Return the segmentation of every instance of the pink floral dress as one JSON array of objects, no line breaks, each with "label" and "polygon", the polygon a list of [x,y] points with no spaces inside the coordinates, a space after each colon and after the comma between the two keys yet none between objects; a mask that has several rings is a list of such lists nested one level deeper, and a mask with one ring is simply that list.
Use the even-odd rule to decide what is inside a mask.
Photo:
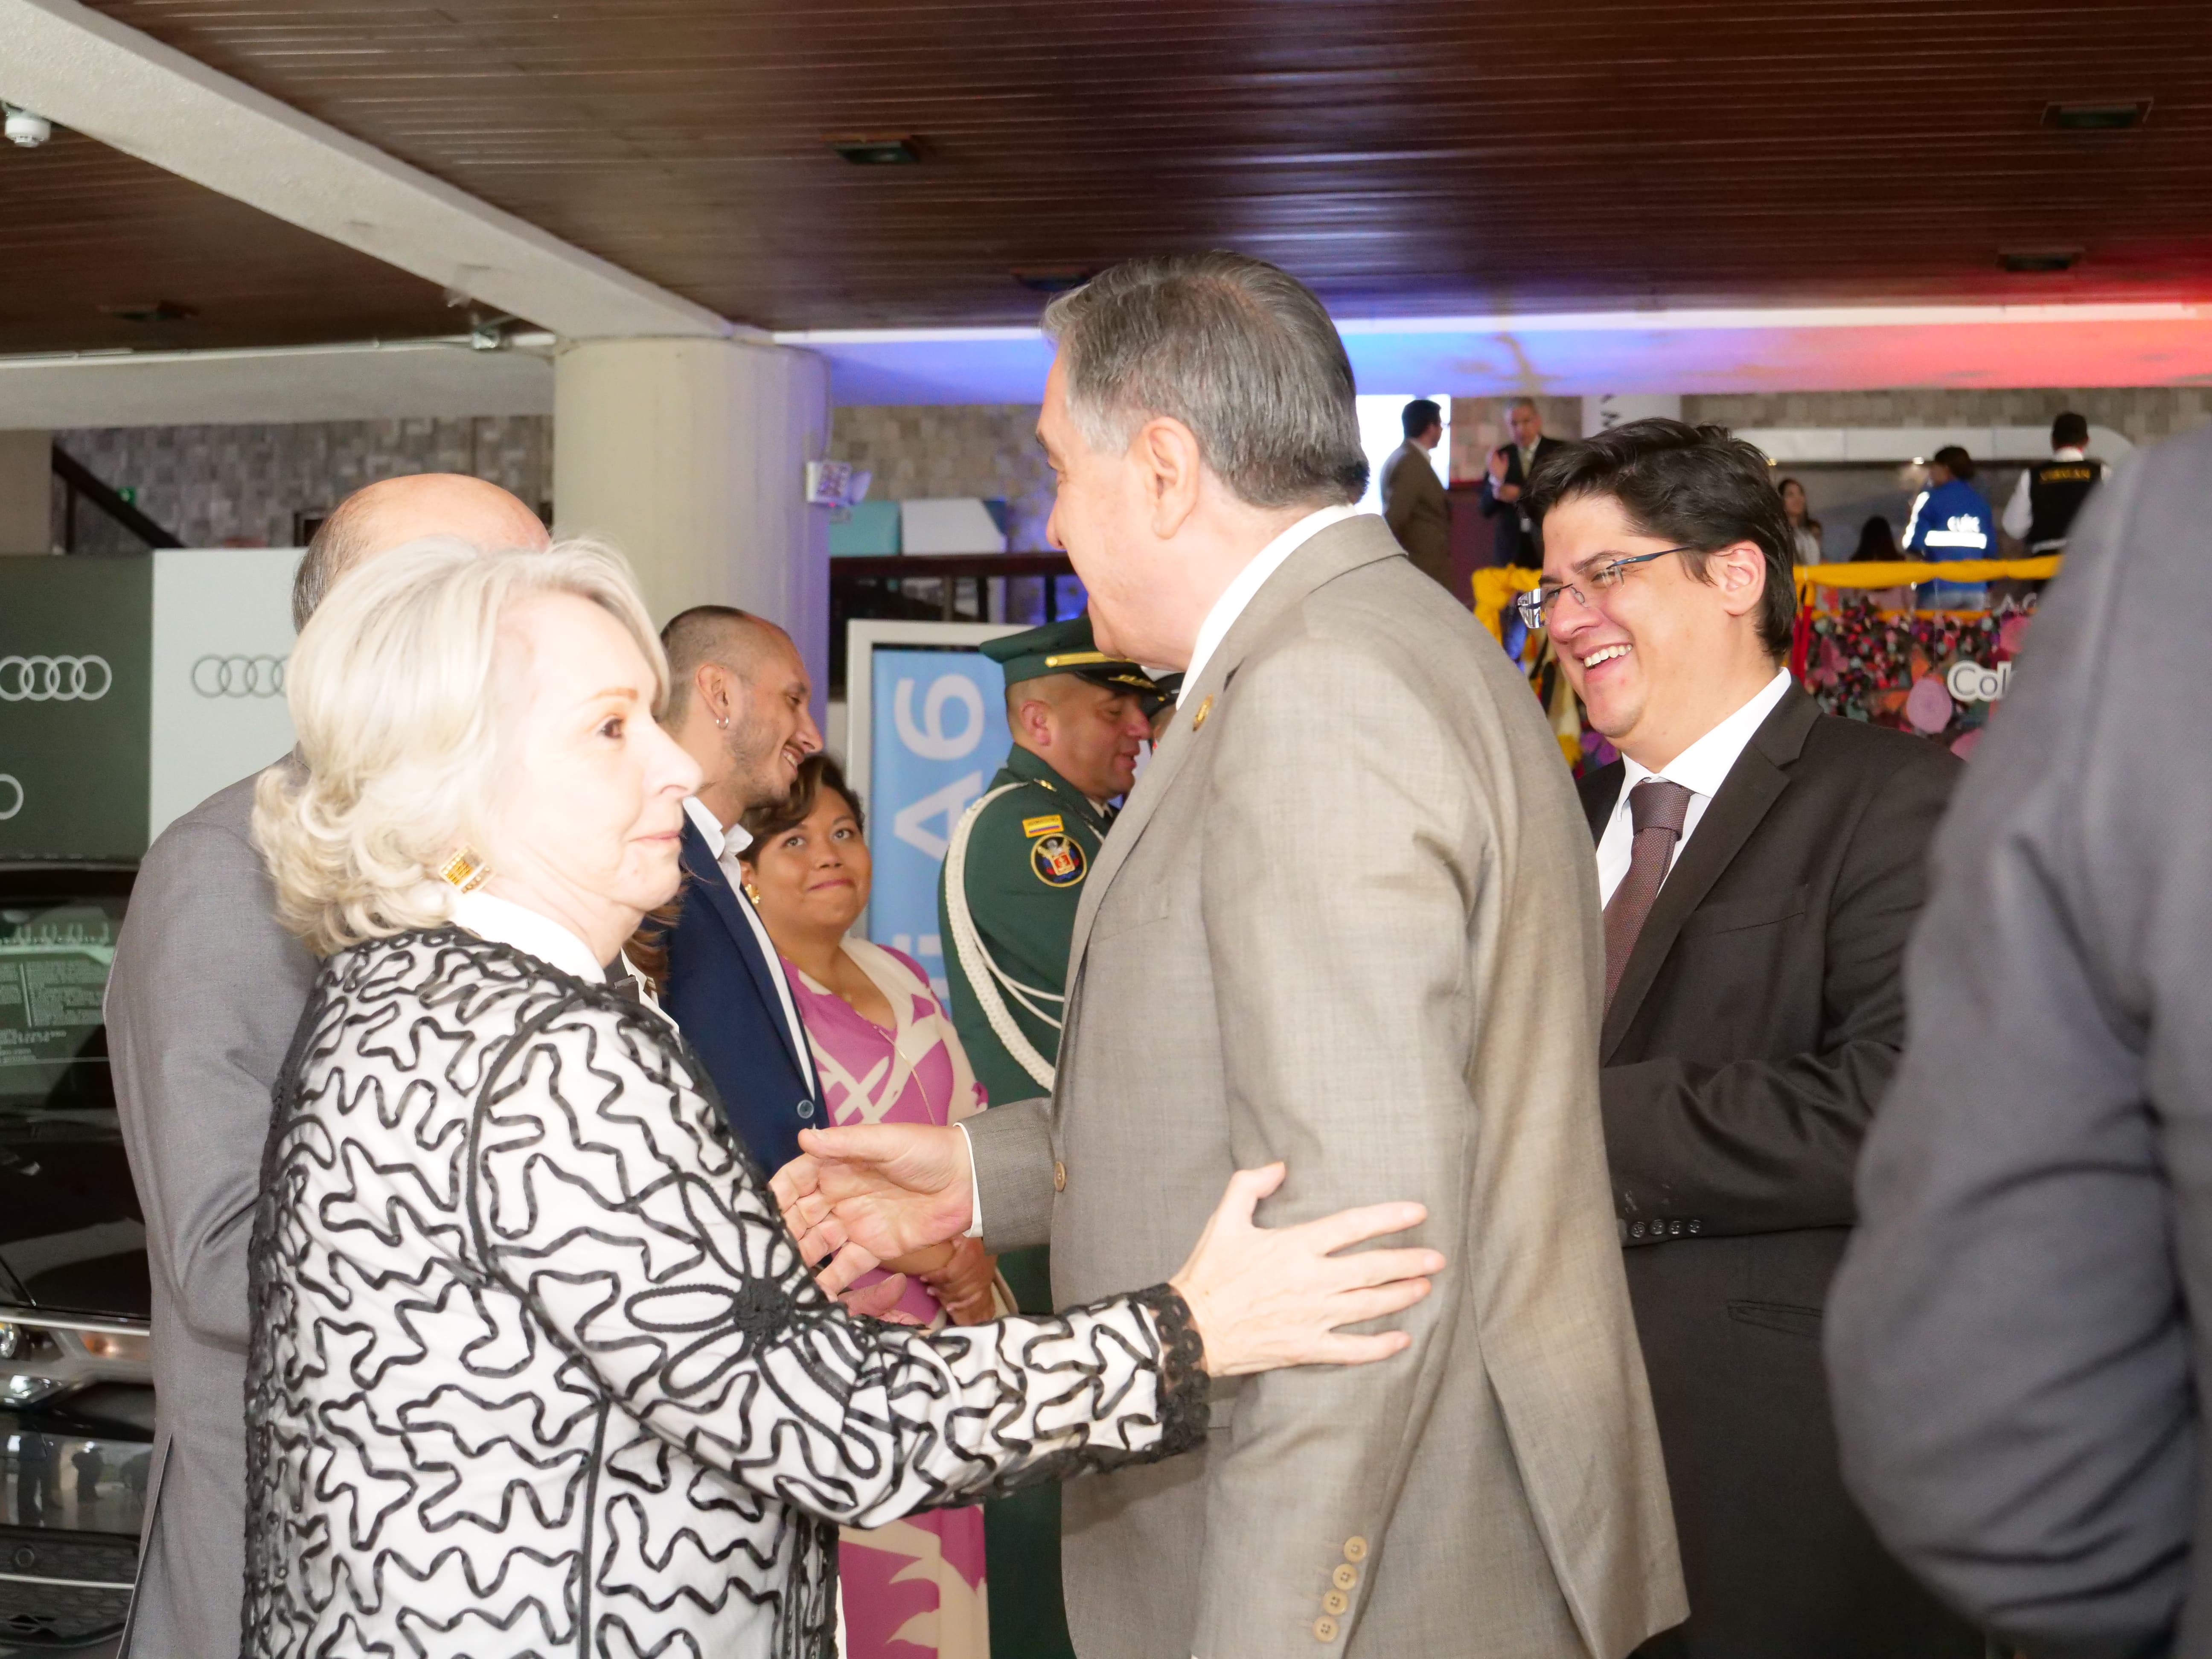
[{"label": "pink floral dress", "polygon": [[[836,1126],[896,1122],[949,1124],[979,1111],[986,1103],[950,1020],[918,965],[902,954],[862,939],[847,939],[843,948],[892,1006],[895,1026],[886,1030],[787,960],[783,963],[820,1077],[830,1121]],[[970,1506],[924,1513],[880,1528],[841,1532],[840,1566],[848,1659],[988,1659],[983,1510]],[[899,1310],[931,1327],[945,1322],[944,1309],[927,1286],[909,1279]],[[864,1286],[886,1277],[879,1269],[856,1281]]]}]

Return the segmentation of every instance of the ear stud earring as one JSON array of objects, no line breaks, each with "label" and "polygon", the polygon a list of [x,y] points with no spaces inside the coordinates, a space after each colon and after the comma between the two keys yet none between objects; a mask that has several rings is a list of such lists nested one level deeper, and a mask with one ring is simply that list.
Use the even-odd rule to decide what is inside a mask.
[{"label": "ear stud earring", "polygon": [[456,851],[435,872],[439,878],[461,892],[471,892],[482,886],[488,878],[489,872],[488,863],[480,860],[469,850]]}]

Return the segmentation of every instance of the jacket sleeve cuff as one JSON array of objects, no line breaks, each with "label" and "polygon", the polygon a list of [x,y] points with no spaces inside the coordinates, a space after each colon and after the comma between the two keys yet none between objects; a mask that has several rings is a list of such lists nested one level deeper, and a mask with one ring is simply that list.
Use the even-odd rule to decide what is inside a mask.
[{"label": "jacket sleeve cuff", "polygon": [[1041,1099],[997,1105],[963,1121],[960,1127],[968,1138],[973,1172],[974,1228],[994,1255],[1048,1243],[1055,1193],[1048,1103]]}]

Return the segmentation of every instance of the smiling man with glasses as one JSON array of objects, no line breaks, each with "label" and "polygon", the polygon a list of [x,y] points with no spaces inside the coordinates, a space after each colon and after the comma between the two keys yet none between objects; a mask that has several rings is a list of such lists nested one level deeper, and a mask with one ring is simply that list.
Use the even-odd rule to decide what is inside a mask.
[{"label": "smiling man with glasses", "polygon": [[1623,757],[1581,780],[1605,908],[1607,1008],[1600,1037],[1601,1105],[1632,1300],[1652,1384],[1692,1607],[1691,1620],[1639,1650],[1657,1659],[1820,1655],[1825,1659],[1979,1659],[1982,1645],[1884,1553],[1841,1485],[1818,1341],[1827,1286],[1855,1218],[1850,1187],[1856,1152],[1903,1045],[1900,957],[1922,900],[1926,848],[1960,766],[1940,747],[1905,734],[1821,714],[1785,667],[1796,616],[1790,528],[1763,454],[1719,428],[1650,419],[1566,447],[1539,465],[1528,496],[1542,525],[1543,585],[1519,600],[1523,621],[1547,628],[1589,720]]}]

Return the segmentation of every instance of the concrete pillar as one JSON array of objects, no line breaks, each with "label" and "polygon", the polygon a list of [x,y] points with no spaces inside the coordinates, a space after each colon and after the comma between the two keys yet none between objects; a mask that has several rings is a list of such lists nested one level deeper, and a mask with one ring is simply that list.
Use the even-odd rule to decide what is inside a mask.
[{"label": "concrete pillar", "polygon": [[46,554],[52,551],[52,435],[45,431],[0,430],[0,554]]},{"label": "concrete pillar", "polygon": [[599,536],[624,553],[634,564],[657,623],[701,602],[733,605],[782,624],[799,645],[816,687],[816,719],[822,719],[829,659],[828,509],[805,504],[805,463],[825,455],[830,421],[828,363],[813,354],[785,348],[701,337],[579,342],[556,358],[554,459],[556,520],[559,533]]}]

